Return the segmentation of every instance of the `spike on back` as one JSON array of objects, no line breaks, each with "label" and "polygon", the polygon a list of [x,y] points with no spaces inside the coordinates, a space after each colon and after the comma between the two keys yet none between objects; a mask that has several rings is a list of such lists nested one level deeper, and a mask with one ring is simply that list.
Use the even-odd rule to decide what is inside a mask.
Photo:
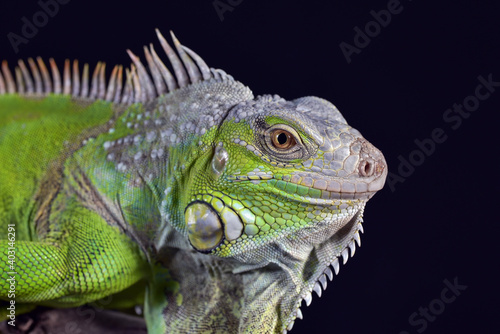
[{"label": "spike on back", "polygon": [[149,101],[159,96],[188,86],[203,81],[214,79],[218,81],[233,80],[231,76],[218,69],[209,68],[202,58],[194,52],[181,44],[171,31],[171,35],[175,50],[171,47],[161,33],[156,29],[157,36],[170,64],[171,72],[155,51],[152,44],[144,48],[144,52],[147,66],[144,66],[139,57],[127,50],[132,62],[131,67],[125,70],[125,76],[123,67],[118,65],[113,67],[108,83],[106,83],[106,63],[98,62],[93,71],[92,77],[89,77],[89,64],[84,64],[81,76],[78,60],[73,61],[72,67],[70,60],[65,60],[62,76],[54,59],[49,58],[49,70],[40,56],[35,59],[28,58],[28,66],[20,59],[13,75],[8,66],[6,60],[2,62],[0,70],[0,94],[17,94],[25,96],[44,96],[50,94],[59,94],[70,95],[75,99],[102,100],[126,104]]}]

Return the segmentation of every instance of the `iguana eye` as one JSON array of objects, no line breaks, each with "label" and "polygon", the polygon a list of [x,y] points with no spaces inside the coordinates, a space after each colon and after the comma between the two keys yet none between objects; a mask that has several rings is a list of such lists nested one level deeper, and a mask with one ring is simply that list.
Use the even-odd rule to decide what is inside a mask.
[{"label": "iguana eye", "polygon": [[261,148],[260,152],[266,154],[271,161],[288,162],[299,159],[303,159],[311,155],[310,148],[313,148],[306,137],[305,141],[296,129],[284,122],[275,124],[274,124],[269,127],[265,119],[257,119],[255,122],[256,132],[261,136],[257,138],[256,144]]},{"label": "iguana eye", "polygon": [[296,141],[293,135],[289,132],[285,130],[281,129],[277,129],[273,131],[272,130],[271,137],[272,143],[274,147],[278,149],[285,150],[289,149],[296,145]]}]

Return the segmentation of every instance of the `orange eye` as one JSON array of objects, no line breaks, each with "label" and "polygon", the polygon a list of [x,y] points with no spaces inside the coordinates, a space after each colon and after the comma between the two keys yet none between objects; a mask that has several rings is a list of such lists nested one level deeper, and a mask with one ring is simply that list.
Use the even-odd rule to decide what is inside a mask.
[{"label": "orange eye", "polygon": [[277,129],[273,131],[272,130],[271,137],[272,143],[276,148],[284,150],[288,149],[296,145],[296,142],[294,136],[289,132],[285,130],[281,129]]}]

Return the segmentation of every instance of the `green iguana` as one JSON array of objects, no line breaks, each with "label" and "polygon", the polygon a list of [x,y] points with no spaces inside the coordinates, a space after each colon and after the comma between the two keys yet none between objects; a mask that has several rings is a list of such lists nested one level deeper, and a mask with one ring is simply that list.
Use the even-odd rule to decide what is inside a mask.
[{"label": "green iguana", "polygon": [[167,68],[152,46],[144,48],[147,67],[130,51],[131,69],[115,66],[106,85],[105,64],[98,63],[91,77],[86,64],[81,75],[78,63],[66,61],[62,75],[52,58],[48,68],[41,59],[20,61],[13,73],[3,61],[0,73],[0,295],[3,321],[10,314],[7,308],[15,300],[16,315],[32,310],[36,305],[58,308],[74,307],[112,295],[112,307],[129,307],[144,299],[144,315],[149,333],[287,333],[297,318],[301,319],[300,303],[311,304],[313,290],[320,296],[329,281],[359,244],[363,211],[367,201],[384,185],[387,169],[383,154],[351,127],[332,103],[313,96],[288,101],[276,95],[254,96],[251,90],[220,69],[209,68],[199,56],[173,38],[175,51],[157,30],[158,37],[170,64]]}]

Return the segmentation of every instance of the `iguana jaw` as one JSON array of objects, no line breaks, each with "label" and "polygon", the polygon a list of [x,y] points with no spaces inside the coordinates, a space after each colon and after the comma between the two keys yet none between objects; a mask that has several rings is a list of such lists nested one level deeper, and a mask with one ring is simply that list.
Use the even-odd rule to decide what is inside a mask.
[{"label": "iguana jaw", "polygon": [[[255,173],[251,175],[230,175],[226,178],[232,182],[251,182],[264,184],[269,191],[290,200],[311,204],[328,205],[340,200],[369,200],[375,193],[383,188],[387,174],[386,162],[383,157],[378,161],[372,161],[374,172],[370,177],[354,176],[348,178],[330,177],[321,173],[307,172],[296,172],[289,176],[276,175],[271,173]],[[361,163],[359,169],[363,168]]]},{"label": "iguana jaw", "polygon": [[378,191],[352,192],[342,192],[322,190],[312,187],[309,188],[308,194],[304,195],[297,194],[297,192],[290,191],[288,187],[279,183],[279,181],[274,180],[267,183],[273,186],[269,188],[271,192],[287,198],[287,199],[309,204],[328,205],[338,203],[338,200],[368,200]]},{"label": "iguana jaw", "polygon": [[[375,193],[383,187],[387,174],[386,161],[381,161],[374,176],[370,179],[367,187],[370,191],[358,192],[354,191],[329,191],[325,189],[317,189],[314,185],[329,184],[339,182],[342,190],[342,180],[313,173],[300,173],[302,181],[308,177],[313,179],[313,185],[308,189],[314,189],[318,191],[310,191],[303,197],[290,190],[296,188],[288,185],[298,179],[293,177],[287,183],[272,179],[266,182],[272,186],[266,188],[272,193],[298,202],[322,206],[335,205],[339,208],[345,207],[349,209],[351,217],[345,225],[337,231],[333,232],[331,236],[318,244],[314,242],[308,257],[298,271],[296,264],[290,264],[285,271],[291,275],[296,275],[294,282],[299,290],[297,294],[288,301],[293,306],[288,313],[284,312],[286,306],[282,301],[282,334],[292,329],[296,318],[302,319],[302,313],[300,307],[303,300],[308,307],[312,301],[312,290],[321,298],[322,290],[326,289],[328,280],[332,281],[334,274],[339,274],[340,262],[346,263],[349,257],[349,251],[354,256],[356,244],[361,245],[360,232],[363,233],[362,216],[365,204]],[[316,227],[321,226],[326,230],[330,224],[334,224],[341,214],[337,210],[336,217],[329,222],[324,221],[315,223]],[[305,282],[301,279],[302,271],[311,271],[312,273]],[[308,235],[314,228],[298,232],[297,239],[302,232],[307,238],[315,238]],[[315,235],[321,235],[322,231],[317,231]],[[351,210],[357,210],[353,216]],[[356,185],[356,180],[349,181]],[[321,179],[323,182],[314,182]]]},{"label": "iguana jaw", "polygon": [[[338,273],[340,256],[346,262],[351,248],[351,255],[354,255],[355,243],[360,244],[359,230],[363,232],[361,222],[365,202],[360,202],[352,213],[339,215],[330,221],[319,221],[312,226],[304,228],[299,231],[273,241],[265,247],[234,256],[238,263],[233,270],[233,273],[242,275],[244,284],[245,306],[243,310],[241,328],[251,328],[270,333],[281,333],[291,329],[296,318],[302,319],[300,308],[303,299],[308,306],[312,300],[312,290],[319,295],[326,286],[327,279],[333,279],[333,272]],[[258,262],[251,262],[262,254],[268,254]],[[263,289],[263,282],[272,282],[271,287]],[[261,327],[252,327],[252,323],[261,323]]]},{"label": "iguana jaw", "polygon": [[[258,180],[266,181],[269,186],[268,189],[275,194],[282,196],[288,199],[305,203],[319,204],[326,205],[331,204],[336,200],[369,200],[377,191],[381,189],[385,180],[385,174],[370,185],[370,191],[331,191],[327,188],[306,187],[297,182],[289,181],[284,181],[283,178],[277,178],[272,175],[267,175]],[[336,178],[327,178],[317,177],[319,175],[302,173],[304,177],[308,177],[314,180],[322,180],[326,184],[340,184],[343,180]],[[240,177],[229,176],[228,178],[233,182],[257,182],[254,180],[247,180]],[[302,196],[299,192],[306,193]],[[303,188],[303,190],[299,190],[299,186]],[[314,189],[317,191],[312,191],[309,189]]]}]

